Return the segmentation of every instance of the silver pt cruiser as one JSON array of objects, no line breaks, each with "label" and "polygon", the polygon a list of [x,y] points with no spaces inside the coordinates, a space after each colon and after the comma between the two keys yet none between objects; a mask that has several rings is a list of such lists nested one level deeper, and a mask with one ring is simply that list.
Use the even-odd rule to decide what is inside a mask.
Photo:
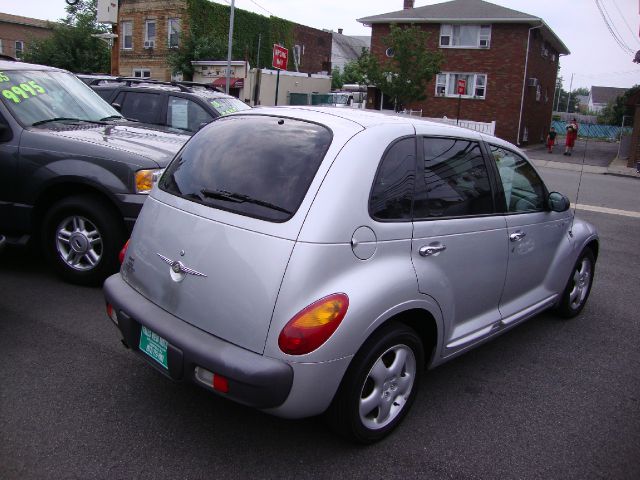
[{"label": "silver pt cruiser", "polygon": [[546,309],[553,308],[563,317],[576,316],[584,306],[591,289],[599,240],[594,226],[573,217],[567,197],[549,190],[521,150],[497,138],[454,127],[360,110],[302,107],[256,109],[216,120],[197,133],[176,156],[147,200],[123,255],[121,272],[107,279],[104,288],[108,312],[127,346],[168,377],[196,383],[223,397],[284,417],[297,418],[326,413],[329,423],[343,434],[364,444],[381,439],[400,423],[413,403],[424,366],[431,369],[498,335]]}]

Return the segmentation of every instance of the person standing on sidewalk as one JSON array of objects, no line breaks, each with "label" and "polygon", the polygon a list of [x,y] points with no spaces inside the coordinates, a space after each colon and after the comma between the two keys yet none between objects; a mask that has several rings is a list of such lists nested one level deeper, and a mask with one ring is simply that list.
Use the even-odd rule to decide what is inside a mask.
[{"label": "person standing on sidewalk", "polygon": [[565,151],[563,155],[571,156],[578,134],[578,124],[576,118],[573,118],[571,122],[566,125],[566,130]]},{"label": "person standing on sidewalk", "polygon": [[552,153],[557,133],[554,127],[551,127],[551,128],[547,136],[547,143],[548,153]]}]

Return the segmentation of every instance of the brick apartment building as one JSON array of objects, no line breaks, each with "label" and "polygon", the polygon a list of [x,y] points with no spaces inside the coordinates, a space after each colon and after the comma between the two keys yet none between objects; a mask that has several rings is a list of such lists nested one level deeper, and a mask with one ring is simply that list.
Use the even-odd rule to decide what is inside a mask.
[{"label": "brick apartment building", "polygon": [[[422,110],[422,116],[456,118],[458,109],[457,83],[460,78],[466,80],[466,90],[461,99],[460,119],[484,122],[496,121],[496,136],[518,144],[540,142],[545,138],[550,124],[559,58],[570,53],[566,46],[540,18],[480,0],[457,0],[413,9],[414,0],[404,0],[404,10],[358,19],[361,23],[372,26],[371,51],[381,59],[389,53],[384,41],[390,30],[390,24],[405,25],[410,24],[419,25],[428,35],[429,48],[441,51],[445,57],[440,72],[427,86],[427,99],[404,107]],[[383,108],[378,99],[374,108]]]},{"label": "brick apartment building", "polygon": [[52,24],[48,21],[2,13],[0,13],[0,54],[8,55],[18,59],[22,58],[23,54],[29,47],[29,43],[36,38],[38,40],[47,38],[53,33]]},{"label": "brick apartment building", "polygon": [[[182,41],[189,32],[190,26],[194,23],[190,16],[187,0],[120,0],[116,30],[118,34],[112,53],[112,73],[129,76],[146,77],[162,80],[171,80],[172,74],[167,62],[167,58],[171,51],[180,47]],[[297,55],[299,71],[306,73],[331,72],[331,50],[332,40],[331,33],[293,23],[293,38]],[[261,66],[271,65],[271,58],[260,57]],[[290,52],[289,70],[295,69],[292,52]],[[215,4],[209,4],[204,7],[217,8],[231,8]],[[226,44],[227,36],[225,31],[223,40]],[[207,60],[225,60],[226,57]],[[236,9],[236,22],[240,9]],[[242,11],[248,15],[259,15]],[[245,58],[234,58],[234,60],[245,60]],[[262,41],[268,41],[266,34]],[[255,32],[256,42],[259,32]]]}]

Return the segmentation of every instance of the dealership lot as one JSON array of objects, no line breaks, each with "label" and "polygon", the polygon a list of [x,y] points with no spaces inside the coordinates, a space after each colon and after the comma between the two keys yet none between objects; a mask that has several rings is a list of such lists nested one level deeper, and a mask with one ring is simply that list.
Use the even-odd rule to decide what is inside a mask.
[{"label": "dealership lot", "polygon": [[194,386],[172,383],[136,360],[120,345],[114,328],[106,317],[101,290],[67,285],[52,275],[38,258],[23,250],[7,249],[0,258],[0,341],[2,386],[0,393],[0,473],[3,478],[65,477],[118,478],[152,475],[156,478],[172,477],[274,478],[349,477],[522,478],[638,478],[640,382],[637,372],[640,356],[635,340],[640,334],[640,315],[637,309],[637,282],[640,265],[637,253],[640,224],[635,218],[580,211],[581,216],[599,227],[602,245],[591,298],[582,315],[571,321],[561,321],[546,312],[494,341],[428,373],[407,421],[387,440],[365,449],[345,442],[331,433],[319,419],[285,421],[220,399]]}]

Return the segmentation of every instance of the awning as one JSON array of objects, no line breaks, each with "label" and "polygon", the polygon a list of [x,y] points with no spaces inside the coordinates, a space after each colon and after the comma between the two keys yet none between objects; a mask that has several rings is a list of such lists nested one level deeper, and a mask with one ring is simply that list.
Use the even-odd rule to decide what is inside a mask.
[{"label": "awning", "polygon": [[[230,78],[230,82],[229,87],[232,88],[243,88],[244,86],[244,78]],[[226,77],[222,77],[214,80],[213,83],[214,86],[219,87],[226,88]]]}]

